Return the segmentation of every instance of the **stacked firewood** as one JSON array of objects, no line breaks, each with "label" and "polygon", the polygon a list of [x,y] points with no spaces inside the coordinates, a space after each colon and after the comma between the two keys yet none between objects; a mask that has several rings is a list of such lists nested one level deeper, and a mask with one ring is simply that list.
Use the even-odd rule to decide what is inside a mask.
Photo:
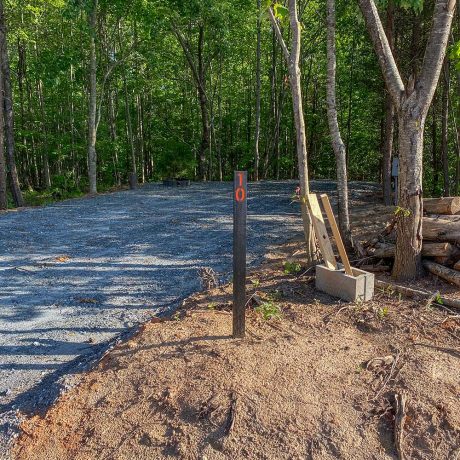
[{"label": "stacked firewood", "polygon": [[[460,286],[460,197],[447,197],[445,198],[436,198],[424,199],[424,207],[425,215],[423,219],[423,243],[422,252],[424,267],[430,272],[455,285]],[[367,250],[369,256],[379,259],[392,259],[395,255],[394,233],[395,221],[377,237],[368,243]]]}]

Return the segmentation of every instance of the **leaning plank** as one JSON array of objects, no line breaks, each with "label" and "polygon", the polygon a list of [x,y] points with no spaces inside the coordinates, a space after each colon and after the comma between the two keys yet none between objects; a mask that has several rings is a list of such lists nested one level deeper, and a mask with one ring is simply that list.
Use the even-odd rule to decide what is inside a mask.
[{"label": "leaning plank", "polygon": [[427,260],[423,262],[424,267],[433,274],[434,274],[453,284],[460,287],[460,273],[457,271]]},{"label": "leaning plank", "polygon": [[423,220],[423,236],[424,240],[433,241],[440,241],[445,242],[460,243],[460,222],[452,222],[448,220],[435,218],[431,218],[425,217]]},{"label": "leaning plank", "polygon": [[339,229],[337,225],[333,211],[327,194],[321,194],[320,197],[325,211],[331,227],[338,251],[345,269],[345,273],[351,276],[354,276],[352,268],[350,264],[348,256],[341,237]]},{"label": "leaning plank", "polygon": [[460,197],[444,197],[442,198],[427,198],[423,200],[424,209],[427,214],[443,214],[452,215],[460,213]]},{"label": "leaning plank", "polygon": [[313,225],[319,246],[327,268],[337,270],[337,264],[330,240],[327,231],[321,209],[316,194],[310,194],[307,201],[308,208],[311,216]]},{"label": "leaning plank", "polygon": [[[422,255],[426,257],[445,257],[449,258],[458,252],[457,248],[450,243],[446,242],[424,242],[422,248]],[[395,245],[391,244],[381,244],[372,254],[373,256],[383,258],[394,258],[395,254]]]},{"label": "leaning plank", "polygon": [[[426,299],[433,298],[433,294],[426,291],[409,288],[408,287],[386,282],[379,280],[375,280],[375,285],[380,288],[386,290],[391,290],[399,293],[407,297],[411,298]],[[446,298],[441,296],[437,297],[436,295],[434,302],[444,306],[460,310],[460,300]]]}]

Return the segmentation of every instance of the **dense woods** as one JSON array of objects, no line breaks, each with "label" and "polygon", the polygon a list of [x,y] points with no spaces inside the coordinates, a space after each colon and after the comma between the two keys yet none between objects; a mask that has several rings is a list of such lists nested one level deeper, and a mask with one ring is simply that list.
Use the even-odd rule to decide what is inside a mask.
[{"label": "dense woods", "polygon": [[[267,1],[133,1],[75,0],[25,1],[1,1],[0,29],[4,110],[4,155],[0,154],[0,165],[7,163],[10,203],[22,204],[20,188],[29,202],[38,191],[58,197],[125,184],[134,171],[140,182],[175,176],[212,180],[230,179],[233,168],[248,168],[253,178],[289,178],[297,176],[296,136],[288,67],[267,12]],[[336,107],[350,179],[388,182],[390,152],[398,153],[397,113],[385,86],[358,2],[337,1],[337,35]],[[299,64],[310,176],[314,178],[336,178],[336,164],[327,117],[327,10],[325,1],[301,0],[296,2],[302,31]],[[426,195],[456,194],[459,184],[459,102],[460,80],[457,68],[459,23],[456,15],[439,84],[426,120],[423,186]],[[420,72],[426,44],[433,21],[433,1],[395,2],[378,2],[380,15],[404,83]],[[288,18],[276,18],[289,46],[291,39]]]}]

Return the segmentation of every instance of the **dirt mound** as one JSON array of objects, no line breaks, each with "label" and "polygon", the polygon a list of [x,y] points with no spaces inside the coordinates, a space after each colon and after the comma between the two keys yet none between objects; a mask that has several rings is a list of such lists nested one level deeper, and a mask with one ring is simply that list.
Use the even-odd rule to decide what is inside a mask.
[{"label": "dirt mound", "polygon": [[[424,303],[400,300],[396,293],[379,293],[374,301],[366,304],[343,305],[315,291],[308,275],[297,277],[283,273],[282,264],[275,261],[252,276],[249,289],[253,294],[248,322],[248,337],[244,341],[231,339],[230,286],[192,296],[174,318],[147,323],[137,336],[105,356],[96,369],[86,375],[79,386],[64,396],[43,418],[36,416],[22,425],[23,433],[14,450],[14,457],[21,460],[34,459],[154,459],[173,458],[196,459],[376,459],[397,458],[397,447],[401,448],[407,458],[428,459],[454,459],[460,452],[460,384],[459,319],[449,312],[427,308]],[[396,417],[395,396],[407,397],[405,412]]]}]

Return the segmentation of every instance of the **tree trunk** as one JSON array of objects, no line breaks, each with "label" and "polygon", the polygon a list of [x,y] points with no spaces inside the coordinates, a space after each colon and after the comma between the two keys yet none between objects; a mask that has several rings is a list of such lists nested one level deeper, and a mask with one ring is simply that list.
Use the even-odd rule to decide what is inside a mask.
[{"label": "tree trunk", "polygon": [[422,242],[422,222],[423,206],[422,199],[423,137],[426,118],[440,75],[448,43],[456,0],[436,0],[434,8],[432,29],[426,47],[421,72],[414,72],[406,87],[403,82],[382,25],[374,0],[358,0],[370,36],[373,43],[385,82],[398,114],[399,130],[400,179],[399,184],[399,200],[396,254],[392,277],[402,280],[417,278],[422,272],[421,254]]},{"label": "tree trunk", "polygon": [[198,76],[199,78],[198,87],[202,124],[202,138],[199,155],[199,173],[200,179],[205,181],[207,179],[206,174],[206,154],[209,148],[210,142],[210,132],[208,108],[208,104],[206,90],[206,84],[203,52],[204,42],[204,28],[203,24],[200,24],[199,31],[198,54]]},{"label": "tree trunk", "polygon": [[0,49],[1,71],[3,74],[3,90],[4,94],[3,103],[5,129],[6,147],[6,155],[13,199],[17,207],[22,207],[24,203],[21,190],[16,166],[15,157],[14,125],[13,102],[12,87],[11,83],[9,58],[7,44],[7,31],[4,11],[3,0],[0,0]]},{"label": "tree trunk", "polygon": [[[3,110],[0,110],[0,210],[7,209],[8,205],[7,196],[7,179],[6,162],[4,152],[4,131]],[[0,108],[3,107],[3,92],[1,90],[3,83],[3,76],[0,70]]]},{"label": "tree trunk", "polygon": [[448,138],[449,92],[450,88],[449,61],[447,56],[445,57],[443,68],[443,81],[442,104],[442,129],[441,150],[441,154],[443,170],[443,178],[444,188],[443,197],[449,197],[450,195],[449,164],[448,149]]},{"label": "tree trunk", "polygon": [[90,58],[89,81],[89,93],[88,116],[88,166],[89,188],[89,194],[97,194],[97,159],[96,144],[97,136],[96,125],[97,103],[97,71],[96,48],[96,38],[97,12],[98,0],[93,0],[93,5],[89,17],[90,39]]},{"label": "tree trunk", "polygon": [[339,229],[346,248],[352,248],[352,242],[348,204],[348,186],[346,158],[346,150],[339,130],[336,102],[336,54],[335,33],[336,25],[335,0],[327,0],[327,107],[329,127],[332,140],[332,144],[336,159],[337,177],[338,207]]},{"label": "tree trunk", "polygon": [[[385,91],[385,110],[384,133],[383,146],[382,144],[383,154],[383,160],[382,175],[384,202],[385,205],[389,206],[393,204],[392,199],[391,177],[394,130],[394,120],[395,112],[393,102],[388,91]],[[388,39],[390,48],[394,53],[394,29],[395,21],[394,16],[395,8],[393,0],[388,0],[387,13],[386,28],[385,32]]]},{"label": "tree trunk", "polygon": [[261,110],[261,0],[257,0],[258,17],[257,24],[257,36],[256,59],[256,99],[255,122],[255,141],[254,164],[254,180],[259,181],[259,160],[260,156],[259,149],[260,132]]},{"label": "tree trunk", "polygon": [[423,127],[424,119],[420,124],[418,119],[411,116],[412,110],[408,108],[398,113],[399,133],[399,147],[400,161],[398,201],[399,211],[397,216],[398,220],[397,231],[397,242],[395,262],[393,269],[393,277],[399,280],[416,278],[422,274],[421,250],[422,246],[422,217],[423,213],[422,192],[422,179]]},{"label": "tree trunk", "polygon": [[292,96],[294,117],[296,132],[296,143],[298,168],[301,192],[301,210],[304,229],[304,234],[307,247],[307,258],[310,263],[315,259],[316,245],[314,239],[314,233],[310,216],[307,207],[307,202],[310,191],[309,185],[307,153],[305,125],[303,109],[301,85],[301,76],[299,64],[300,57],[301,37],[301,29],[297,13],[297,0],[289,0],[288,4],[289,12],[290,25],[292,33],[292,50],[289,52],[283,38],[276,19],[271,8],[269,9],[270,19],[276,32],[289,68],[289,72]]},{"label": "tree trunk", "polygon": [[48,153],[49,148],[47,139],[48,139],[46,120],[45,104],[43,90],[43,84],[40,79],[37,83],[37,87],[41,118],[42,129],[44,138],[43,146],[42,161],[42,177],[44,188],[48,189],[51,188],[51,178]]}]

